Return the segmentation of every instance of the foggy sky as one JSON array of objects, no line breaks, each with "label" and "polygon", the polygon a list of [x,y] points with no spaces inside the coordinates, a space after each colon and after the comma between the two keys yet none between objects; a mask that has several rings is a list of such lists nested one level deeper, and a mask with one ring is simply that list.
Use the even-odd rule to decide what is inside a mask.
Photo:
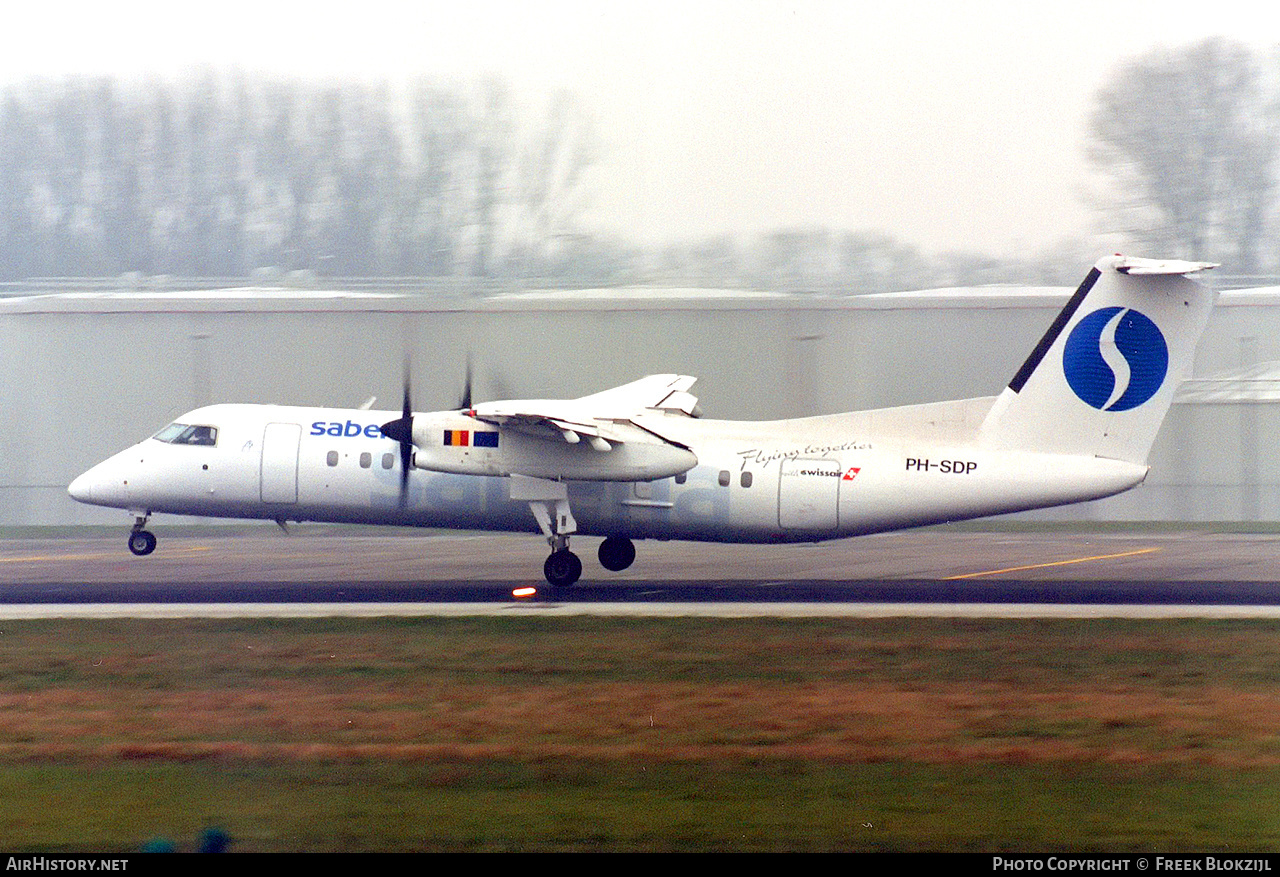
[{"label": "foggy sky", "polygon": [[465,83],[500,75],[532,109],[555,88],[572,89],[595,124],[600,146],[584,230],[612,232],[645,242],[810,225],[884,232],[932,251],[971,249],[992,252],[1043,249],[1062,239],[1092,236],[1107,230],[1089,195],[1102,184],[1089,174],[1083,151],[1092,95],[1118,65],[1158,45],[1173,47],[1215,35],[1233,36],[1260,50],[1280,44],[1280,10],[1250,2],[1084,1],[1045,8],[1023,2],[897,2],[887,7],[848,0],[685,0],[681,2],[574,0],[450,2],[371,0],[352,3],[233,1],[193,5],[124,0],[110,4],[75,2],[8,12],[0,43],[0,83],[35,75],[97,73],[174,75],[200,64],[311,77],[402,80],[421,75]]}]

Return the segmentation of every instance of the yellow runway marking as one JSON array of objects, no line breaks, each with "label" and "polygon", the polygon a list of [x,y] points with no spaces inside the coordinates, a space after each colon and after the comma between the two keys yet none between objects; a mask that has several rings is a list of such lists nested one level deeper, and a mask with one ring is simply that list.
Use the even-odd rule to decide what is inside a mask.
[{"label": "yellow runway marking", "polygon": [[[13,557],[0,557],[0,563],[21,563],[76,560],[110,560],[129,559],[130,555],[123,551],[118,552],[85,554],[32,555]],[[178,549],[166,553],[166,557],[180,557],[199,552],[206,552],[211,550],[211,546],[197,546]]]},{"label": "yellow runway marking", "polygon": [[1155,552],[1161,550],[1158,546],[1125,552],[1077,558],[1068,560],[1028,565],[948,576],[943,580],[955,580],[1035,569],[1068,565],[1080,563],[1139,555]]}]

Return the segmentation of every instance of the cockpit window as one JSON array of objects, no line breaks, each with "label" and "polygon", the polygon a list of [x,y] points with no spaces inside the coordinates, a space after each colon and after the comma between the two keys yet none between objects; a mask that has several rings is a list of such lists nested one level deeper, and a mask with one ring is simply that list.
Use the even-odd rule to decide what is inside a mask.
[{"label": "cockpit window", "polygon": [[178,423],[173,423],[163,429],[153,436],[157,440],[171,444],[205,446],[216,446],[218,428],[206,425],[189,425]]}]

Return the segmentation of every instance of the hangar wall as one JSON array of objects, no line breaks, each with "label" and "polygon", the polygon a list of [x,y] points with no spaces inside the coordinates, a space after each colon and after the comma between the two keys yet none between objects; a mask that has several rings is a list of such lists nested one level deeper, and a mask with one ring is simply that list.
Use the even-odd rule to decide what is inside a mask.
[{"label": "hangar wall", "polygon": [[[1071,290],[991,288],[839,298],[661,290],[632,290],[445,298],[400,294],[238,290],[208,293],[87,293],[0,299],[0,411],[0,526],[121,523],[124,512],[80,506],[65,495],[65,484],[90,465],[150,434],[188,409],[217,400],[353,407],[375,394],[380,408],[398,408],[406,356],[411,362],[415,408],[428,410],[456,405],[470,356],[476,399],[579,396],[659,371],[698,375],[695,391],[708,418],[766,419],[995,394],[1004,386],[1061,307]],[[1110,500],[1029,515],[1041,519],[1280,520],[1280,465],[1268,451],[1280,425],[1280,402],[1238,392],[1208,403],[1188,398],[1175,405],[1153,452],[1153,473],[1141,488]],[[1194,376],[1208,384],[1237,378],[1240,368],[1280,359],[1280,290],[1223,293],[1199,351]]]}]

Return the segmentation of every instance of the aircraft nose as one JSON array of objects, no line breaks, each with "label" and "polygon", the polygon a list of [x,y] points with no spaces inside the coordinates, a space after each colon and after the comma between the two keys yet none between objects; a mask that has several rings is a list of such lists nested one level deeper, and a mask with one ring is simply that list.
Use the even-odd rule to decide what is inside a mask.
[{"label": "aircraft nose", "polygon": [[93,493],[94,479],[91,471],[82,474],[75,478],[69,485],[67,489],[70,496],[77,501],[84,503],[93,503]]},{"label": "aircraft nose", "polygon": [[74,479],[67,487],[69,495],[74,499],[82,503],[102,505],[113,505],[123,500],[124,490],[124,482],[112,475],[103,464],[99,464]]}]

